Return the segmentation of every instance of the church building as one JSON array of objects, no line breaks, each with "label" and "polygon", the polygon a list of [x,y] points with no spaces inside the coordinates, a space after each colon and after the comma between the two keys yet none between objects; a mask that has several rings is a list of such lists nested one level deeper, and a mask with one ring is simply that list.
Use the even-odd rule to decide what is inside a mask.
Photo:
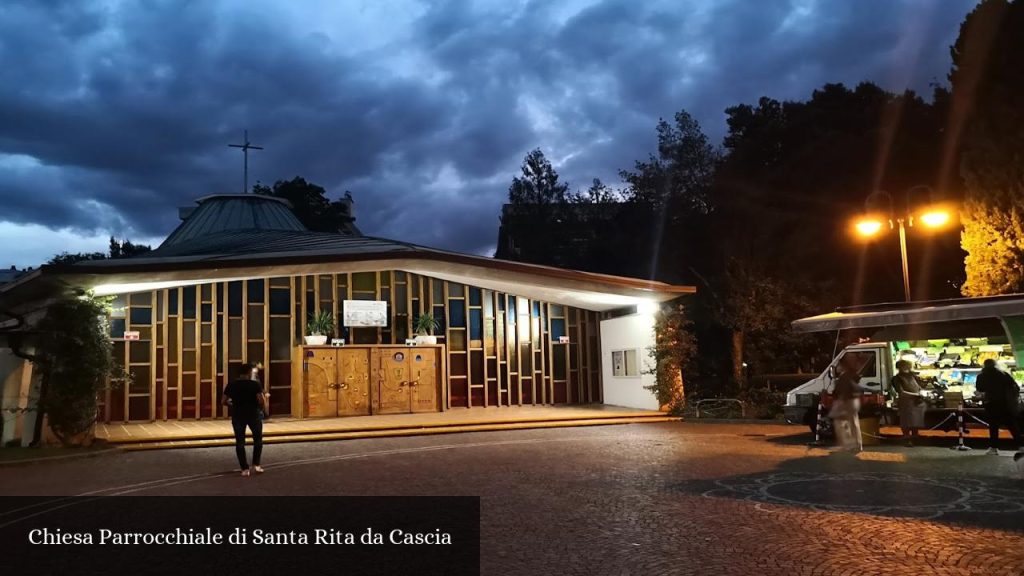
[{"label": "church building", "polygon": [[[101,422],[134,422],[225,418],[228,412],[220,403],[221,390],[245,362],[259,362],[273,415],[302,418],[535,405],[608,403],[626,407],[658,409],[653,393],[643,388],[654,380],[646,371],[653,340],[653,314],[658,304],[695,291],[690,287],[509,261],[430,248],[361,234],[352,217],[341,234],[307,231],[284,199],[254,194],[204,196],[180,213],[181,223],[156,250],[135,257],[44,266],[0,287],[5,301],[21,300],[61,287],[81,288],[116,297],[109,325],[116,358],[133,377],[100,399]],[[309,319],[330,312],[324,343],[307,344]],[[434,316],[436,342],[416,336],[421,314]],[[25,385],[26,378],[0,374],[5,387]]]}]

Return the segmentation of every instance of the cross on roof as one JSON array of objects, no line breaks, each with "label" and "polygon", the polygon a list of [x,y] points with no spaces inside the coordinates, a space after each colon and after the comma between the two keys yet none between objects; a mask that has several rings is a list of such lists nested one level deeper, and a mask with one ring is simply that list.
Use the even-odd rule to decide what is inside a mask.
[{"label": "cross on roof", "polygon": [[249,142],[247,129],[244,132],[244,144],[229,144],[228,146],[242,149],[244,158],[243,181],[243,193],[249,193],[248,180],[248,153],[249,149],[260,150],[264,149],[260,146],[253,145]]}]

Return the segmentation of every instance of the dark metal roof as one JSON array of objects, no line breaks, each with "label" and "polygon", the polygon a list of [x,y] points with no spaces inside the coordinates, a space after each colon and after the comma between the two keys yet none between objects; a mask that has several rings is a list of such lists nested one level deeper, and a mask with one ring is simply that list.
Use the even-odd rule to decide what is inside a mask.
[{"label": "dark metal roof", "polygon": [[177,229],[173,231],[161,245],[160,249],[169,248],[194,241],[206,239],[224,232],[241,231],[284,231],[303,232],[307,230],[292,212],[287,202],[281,199],[255,194],[234,194],[232,195],[213,195],[198,199],[199,206],[193,210]]},{"label": "dark metal roof", "polygon": [[0,270],[0,284],[12,281],[25,272],[24,271],[13,269],[9,270]]},{"label": "dark metal roof", "polygon": [[95,261],[96,265],[107,265],[122,262],[126,264],[137,264],[143,261],[177,257],[191,257],[202,256],[211,259],[245,255],[254,256],[294,252],[311,253],[329,253],[337,255],[345,255],[399,251],[415,251],[414,245],[389,240],[363,236],[350,236],[336,233],[284,230],[235,230],[215,233],[191,239],[178,241],[170,245],[166,242],[158,249],[132,258],[109,261]]}]

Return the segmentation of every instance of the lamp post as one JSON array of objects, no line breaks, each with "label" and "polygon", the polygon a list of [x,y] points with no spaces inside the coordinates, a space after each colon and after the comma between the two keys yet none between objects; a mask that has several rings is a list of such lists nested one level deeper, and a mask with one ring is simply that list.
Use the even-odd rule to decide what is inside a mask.
[{"label": "lamp post", "polygon": [[[905,209],[897,212],[894,206],[893,196],[882,189],[869,194],[865,201],[865,214],[855,221],[855,229],[862,237],[869,238],[874,237],[882,231],[883,221],[887,220],[892,231],[898,225],[905,302],[911,300],[909,271],[906,241],[906,227],[914,227],[915,213],[919,222],[926,228],[937,229],[946,225],[951,218],[949,208],[933,202],[934,193],[930,187],[919,184],[904,191],[905,201]],[[911,193],[920,190],[929,192],[928,202],[916,208],[912,202]],[[877,198],[888,198],[888,213],[880,213],[877,209]]]}]

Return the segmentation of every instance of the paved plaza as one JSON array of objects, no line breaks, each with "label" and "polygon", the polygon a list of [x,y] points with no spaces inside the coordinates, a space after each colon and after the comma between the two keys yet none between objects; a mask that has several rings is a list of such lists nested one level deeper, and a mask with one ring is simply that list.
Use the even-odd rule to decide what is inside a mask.
[{"label": "paved plaza", "polygon": [[1024,573],[1024,480],[1009,454],[986,456],[983,450],[956,452],[942,446],[920,447],[872,446],[856,457],[805,446],[809,438],[803,427],[755,424],[658,423],[270,445],[263,456],[267,474],[242,479],[232,468],[234,455],[230,447],[110,453],[82,459],[0,467],[0,495],[89,495],[478,495],[482,497],[482,574],[522,574],[903,575],[1019,575]]}]

